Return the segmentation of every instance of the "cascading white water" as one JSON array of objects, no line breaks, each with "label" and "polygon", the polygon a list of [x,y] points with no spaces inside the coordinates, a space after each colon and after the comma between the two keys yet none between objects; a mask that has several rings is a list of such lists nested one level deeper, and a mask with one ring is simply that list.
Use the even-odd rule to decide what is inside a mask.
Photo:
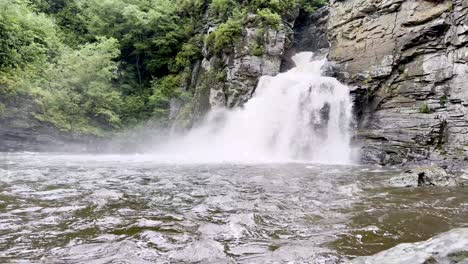
[{"label": "cascading white water", "polygon": [[352,104],[348,87],[340,83],[334,78],[321,76],[321,68],[326,60],[310,61],[314,53],[304,52],[293,57],[296,67],[275,77],[267,76],[262,77],[253,97],[241,108],[231,110],[223,109],[212,110],[203,124],[181,137],[175,138],[163,147],[162,152],[171,156],[179,156],[186,160],[193,160],[205,162],[219,161],[264,162],[307,161],[322,163],[347,164],[351,162],[350,133]]}]

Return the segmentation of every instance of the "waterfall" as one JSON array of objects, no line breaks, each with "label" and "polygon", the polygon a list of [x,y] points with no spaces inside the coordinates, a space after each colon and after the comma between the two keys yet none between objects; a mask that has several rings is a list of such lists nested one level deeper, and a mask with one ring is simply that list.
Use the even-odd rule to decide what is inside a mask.
[{"label": "waterfall", "polygon": [[304,52],[292,57],[297,67],[273,77],[269,76],[262,76],[253,97],[241,108],[235,109],[213,109],[202,124],[185,135],[173,139],[163,147],[162,152],[171,156],[178,156],[184,159],[206,162],[218,161],[237,162],[273,162],[306,161],[321,163],[346,164],[351,162],[350,133],[352,114],[352,103],[349,93],[349,88],[333,78],[321,76],[321,69],[326,60],[312,61],[313,52]]}]

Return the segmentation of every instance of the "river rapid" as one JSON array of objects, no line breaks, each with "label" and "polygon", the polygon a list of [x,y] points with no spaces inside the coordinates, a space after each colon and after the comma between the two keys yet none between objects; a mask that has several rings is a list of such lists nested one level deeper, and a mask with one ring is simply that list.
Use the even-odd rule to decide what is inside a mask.
[{"label": "river rapid", "polygon": [[0,157],[0,263],[343,263],[356,256],[373,254],[403,242],[420,241],[455,227],[468,226],[468,189],[463,187],[445,188],[389,188],[384,183],[392,176],[399,173],[398,169],[383,169],[378,167],[325,165],[302,163],[213,163],[209,164],[190,162],[180,163],[161,160],[150,155],[85,155],[24,153],[20,154],[2,153]]}]

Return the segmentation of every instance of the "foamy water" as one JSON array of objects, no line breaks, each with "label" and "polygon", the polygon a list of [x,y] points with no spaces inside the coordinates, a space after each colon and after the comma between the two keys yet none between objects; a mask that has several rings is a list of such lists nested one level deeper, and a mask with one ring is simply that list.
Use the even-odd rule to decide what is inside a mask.
[{"label": "foamy water", "polygon": [[292,57],[297,66],[289,71],[273,77],[269,76],[262,77],[252,98],[241,108],[231,110],[225,109],[213,109],[206,119],[201,125],[182,136],[175,136],[156,152],[171,160],[210,162],[224,161],[231,162],[283,162],[302,161],[332,164],[348,164],[352,162],[350,142],[352,111],[352,103],[349,93],[349,88],[333,78],[321,76],[321,69],[326,60],[312,61],[313,52],[305,52]]},{"label": "foamy water", "polygon": [[188,263],[349,263],[348,258],[358,255],[369,255],[391,247],[399,243],[424,240],[436,234],[466,224],[468,192],[466,188],[387,188],[381,184],[399,172],[372,167],[307,164],[189,164],[153,162],[151,156],[40,154],[16,154],[0,153],[0,263]]}]

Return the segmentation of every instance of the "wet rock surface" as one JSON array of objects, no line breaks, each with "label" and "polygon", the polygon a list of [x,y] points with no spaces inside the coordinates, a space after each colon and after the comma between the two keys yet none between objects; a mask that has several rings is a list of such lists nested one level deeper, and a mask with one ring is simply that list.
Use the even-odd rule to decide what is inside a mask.
[{"label": "wet rock surface", "polygon": [[415,243],[410,243],[402,244],[390,249],[368,257],[362,257],[352,260],[351,263],[356,264],[391,264],[395,263],[406,264],[419,264],[442,263],[468,263],[468,228],[458,228],[434,237],[426,241]]},{"label": "wet rock surface", "polygon": [[455,175],[448,173],[445,169],[435,166],[430,167],[422,167],[411,169],[406,170],[399,175],[390,179],[390,185],[397,187],[410,187],[433,186],[456,186],[460,183],[458,183]]},{"label": "wet rock surface", "polygon": [[328,36],[331,46],[329,56],[334,68],[333,75],[354,88],[356,111],[359,129],[357,138],[363,145],[363,161],[371,163],[394,164],[425,160],[440,162],[446,159],[453,160],[463,160],[467,155],[467,137],[468,117],[467,113],[468,97],[466,86],[468,79],[468,2],[463,0],[445,1],[393,0],[348,0],[331,2]]}]

